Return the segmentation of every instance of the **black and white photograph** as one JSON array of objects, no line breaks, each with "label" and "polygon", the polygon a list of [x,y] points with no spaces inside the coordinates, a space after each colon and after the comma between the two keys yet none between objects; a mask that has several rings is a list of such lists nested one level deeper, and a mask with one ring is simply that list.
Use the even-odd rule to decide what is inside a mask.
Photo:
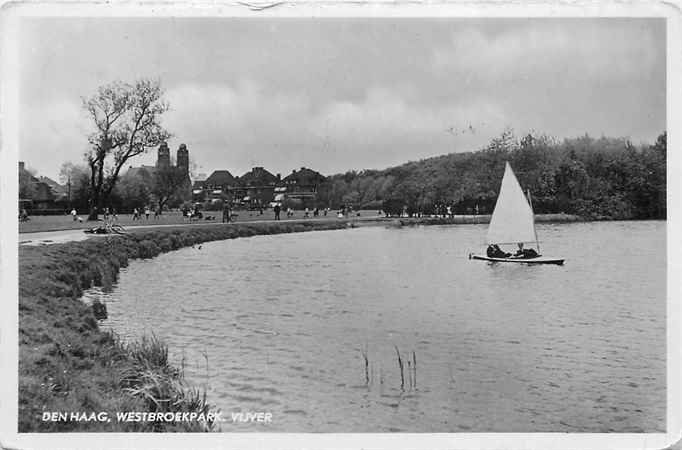
[{"label": "black and white photograph", "polygon": [[3,7],[3,309],[3,397],[3,448],[44,448],[88,433],[94,440],[72,446],[142,446],[159,433],[197,443],[209,434],[225,445],[258,437],[265,448],[300,438],[291,448],[490,448],[496,435],[496,448],[537,448],[533,436],[546,436],[545,447],[571,448],[571,438],[598,438],[610,448],[665,448],[679,440],[679,251],[680,173],[679,136],[680,7],[651,2],[642,8],[605,13],[569,6],[526,14],[519,4],[506,15],[487,9],[446,9],[346,6],[343,13],[285,3],[235,4],[225,10],[119,10],[105,3],[65,14],[33,7]]}]

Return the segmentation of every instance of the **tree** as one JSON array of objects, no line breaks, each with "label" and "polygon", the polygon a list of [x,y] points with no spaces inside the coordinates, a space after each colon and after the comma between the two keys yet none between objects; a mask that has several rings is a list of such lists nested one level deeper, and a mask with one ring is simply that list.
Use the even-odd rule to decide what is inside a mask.
[{"label": "tree", "polygon": [[59,174],[60,183],[67,187],[68,206],[79,209],[86,208],[88,204],[89,190],[89,182],[90,178],[88,172],[88,167],[75,164],[69,161],[62,164]]},{"label": "tree", "polygon": [[120,201],[119,210],[124,211],[129,211],[135,208],[142,209],[151,203],[151,193],[154,181],[152,176],[146,170],[142,170],[139,174],[132,175],[128,173],[124,174],[120,179],[112,193],[112,197],[116,197]]},{"label": "tree", "polygon": [[151,193],[156,197],[159,213],[163,210],[163,206],[174,196],[181,197],[181,190],[188,185],[187,175],[182,168],[170,165],[158,167],[155,171]]},{"label": "tree", "polygon": [[119,177],[120,170],[128,160],[166,141],[171,135],[160,125],[160,116],[168,110],[168,104],[164,101],[160,81],[143,79],[131,84],[117,81],[99,88],[97,93],[91,99],[83,99],[83,105],[97,128],[88,138],[91,148],[85,155],[90,171],[90,220],[96,220],[99,212],[107,201]]},{"label": "tree", "polygon": [[31,199],[35,196],[36,192],[36,184],[35,173],[31,170],[24,168],[20,167],[18,177],[19,175],[19,190],[18,194],[20,199]]}]

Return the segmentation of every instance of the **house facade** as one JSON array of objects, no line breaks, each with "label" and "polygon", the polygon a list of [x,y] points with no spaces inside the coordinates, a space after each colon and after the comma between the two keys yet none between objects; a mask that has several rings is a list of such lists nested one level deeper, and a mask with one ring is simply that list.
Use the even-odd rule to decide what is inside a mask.
[{"label": "house facade", "polygon": [[287,199],[306,200],[314,200],[320,183],[324,182],[325,178],[319,172],[303,167],[299,170],[295,170],[288,176],[283,179],[280,174],[273,174],[264,168],[259,166],[236,178],[227,170],[215,170],[204,182],[196,182],[193,186],[193,201],[198,202],[209,202],[228,201],[234,206],[239,206],[247,208],[266,208],[275,203],[284,203]]}]

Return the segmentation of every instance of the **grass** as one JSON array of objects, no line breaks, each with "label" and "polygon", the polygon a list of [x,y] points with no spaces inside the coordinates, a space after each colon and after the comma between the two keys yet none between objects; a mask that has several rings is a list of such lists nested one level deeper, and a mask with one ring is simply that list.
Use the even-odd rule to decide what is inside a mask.
[{"label": "grass", "polygon": [[95,285],[109,289],[118,277],[119,269],[135,258],[151,258],[161,253],[209,241],[259,235],[345,228],[346,221],[310,222],[303,223],[283,222],[169,228],[156,230],[137,230],[126,235],[44,246],[20,246],[19,252],[19,432],[119,431],[208,431],[214,424],[198,422],[105,422],[50,422],[41,420],[42,412],[109,412],[109,418],[122,411],[159,412],[209,412],[212,408],[204,392],[185,383],[183,371],[169,364],[167,347],[155,337],[144,338],[137,342],[123,343],[115,336],[100,329],[93,308],[80,300],[83,290]]},{"label": "grass", "polygon": [[[66,215],[44,216],[35,215],[30,217],[29,222],[19,222],[19,233],[25,233],[77,229],[89,229],[98,223],[85,220],[81,222],[74,222],[71,217]],[[141,220],[132,221],[132,214],[122,214],[117,216],[116,222],[126,228],[137,226],[152,227],[170,225],[189,225],[189,220],[178,211],[164,212],[157,220],[151,214],[148,220],[143,215]],[[246,211],[238,210],[234,219],[236,224],[268,221],[274,221],[274,214],[272,210],[265,210],[261,216],[258,211]],[[216,220],[208,221],[202,219],[192,222],[196,224],[211,224],[220,223],[222,218],[222,211],[203,211],[204,216],[214,216]],[[312,211],[309,220],[324,221],[338,221],[335,211],[331,211],[326,217],[321,211],[319,217],[312,217]],[[292,217],[287,218],[285,213],[281,213],[281,222],[304,220],[304,212],[297,209]],[[359,216],[352,216],[358,219],[375,218],[379,217],[376,210],[362,210]],[[79,215],[85,219],[87,215]]]}]

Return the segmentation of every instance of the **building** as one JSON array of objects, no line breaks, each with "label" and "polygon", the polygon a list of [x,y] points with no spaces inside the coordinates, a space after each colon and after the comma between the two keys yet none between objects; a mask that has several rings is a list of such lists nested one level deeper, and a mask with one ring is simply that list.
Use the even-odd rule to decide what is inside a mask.
[{"label": "building", "polygon": [[196,182],[193,186],[193,199],[197,202],[205,201],[214,202],[221,200],[228,201],[236,206],[251,208],[267,207],[274,197],[274,189],[281,180],[279,176],[274,175],[262,167],[255,167],[240,177],[235,177],[227,170],[216,170],[202,182]]},{"label": "building", "polygon": [[[126,172],[126,176],[143,176],[142,171],[146,172],[147,175],[152,176],[155,174],[158,169],[172,167],[169,146],[164,142],[159,147],[157,151],[157,160],[155,166],[143,165],[136,167],[130,166]],[[176,167],[180,168],[189,181],[190,178],[189,171],[189,152],[185,144],[180,144],[180,145],[176,153]]]},{"label": "building", "polygon": [[262,167],[254,167],[252,170],[246,173],[239,178],[238,183],[239,189],[237,193],[241,203],[246,206],[257,208],[267,207],[274,199],[274,191],[278,183],[281,183],[281,176],[274,175]]},{"label": "building", "polygon": [[318,172],[302,166],[299,171],[293,169],[292,173],[283,179],[283,186],[287,189],[283,192],[287,198],[295,198],[303,200],[315,198],[319,186],[327,179]]},{"label": "building", "polygon": [[208,177],[202,181],[195,181],[192,188],[192,197],[194,202],[203,202],[205,201],[216,202],[220,200],[234,202],[234,191],[237,184],[236,178],[227,170],[216,170]]},{"label": "building", "polygon": [[68,199],[67,188],[47,177],[42,176],[36,177],[27,170],[23,161],[18,162],[19,180],[19,207],[24,208],[30,213],[40,212],[42,214],[52,214],[62,213],[67,206]]},{"label": "building", "polygon": [[[173,167],[170,155],[170,150],[167,143],[163,142],[159,147],[157,151],[157,160],[155,166],[143,165],[136,167],[129,167],[124,176],[129,177],[138,177],[149,183],[154,183],[154,176],[158,171],[166,168]],[[176,154],[176,163],[175,167],[181,170],[183,178],[179,191],[179,197],[182,199],[190,199],[192,194],[192,185],[189,170],[189,152],[185,144],[180,144]]]},{"label": "building", "polygon": [[198,202],[216,202],[220,200],[229,201],[235,206],[242,206],[248,208],[262,208],[270,206],[275,202],[282,203],[289,199],[306,202],[315,199],[319,185],[327,179],[317,171],[303,167],[299,170],[295,170],[283,180],[280,174],[275,175],[258,165],[240,177],[235,177],[227,170],[216,170],[207,178],[203,181],[195,181],[193,188],[193,201]]}]

